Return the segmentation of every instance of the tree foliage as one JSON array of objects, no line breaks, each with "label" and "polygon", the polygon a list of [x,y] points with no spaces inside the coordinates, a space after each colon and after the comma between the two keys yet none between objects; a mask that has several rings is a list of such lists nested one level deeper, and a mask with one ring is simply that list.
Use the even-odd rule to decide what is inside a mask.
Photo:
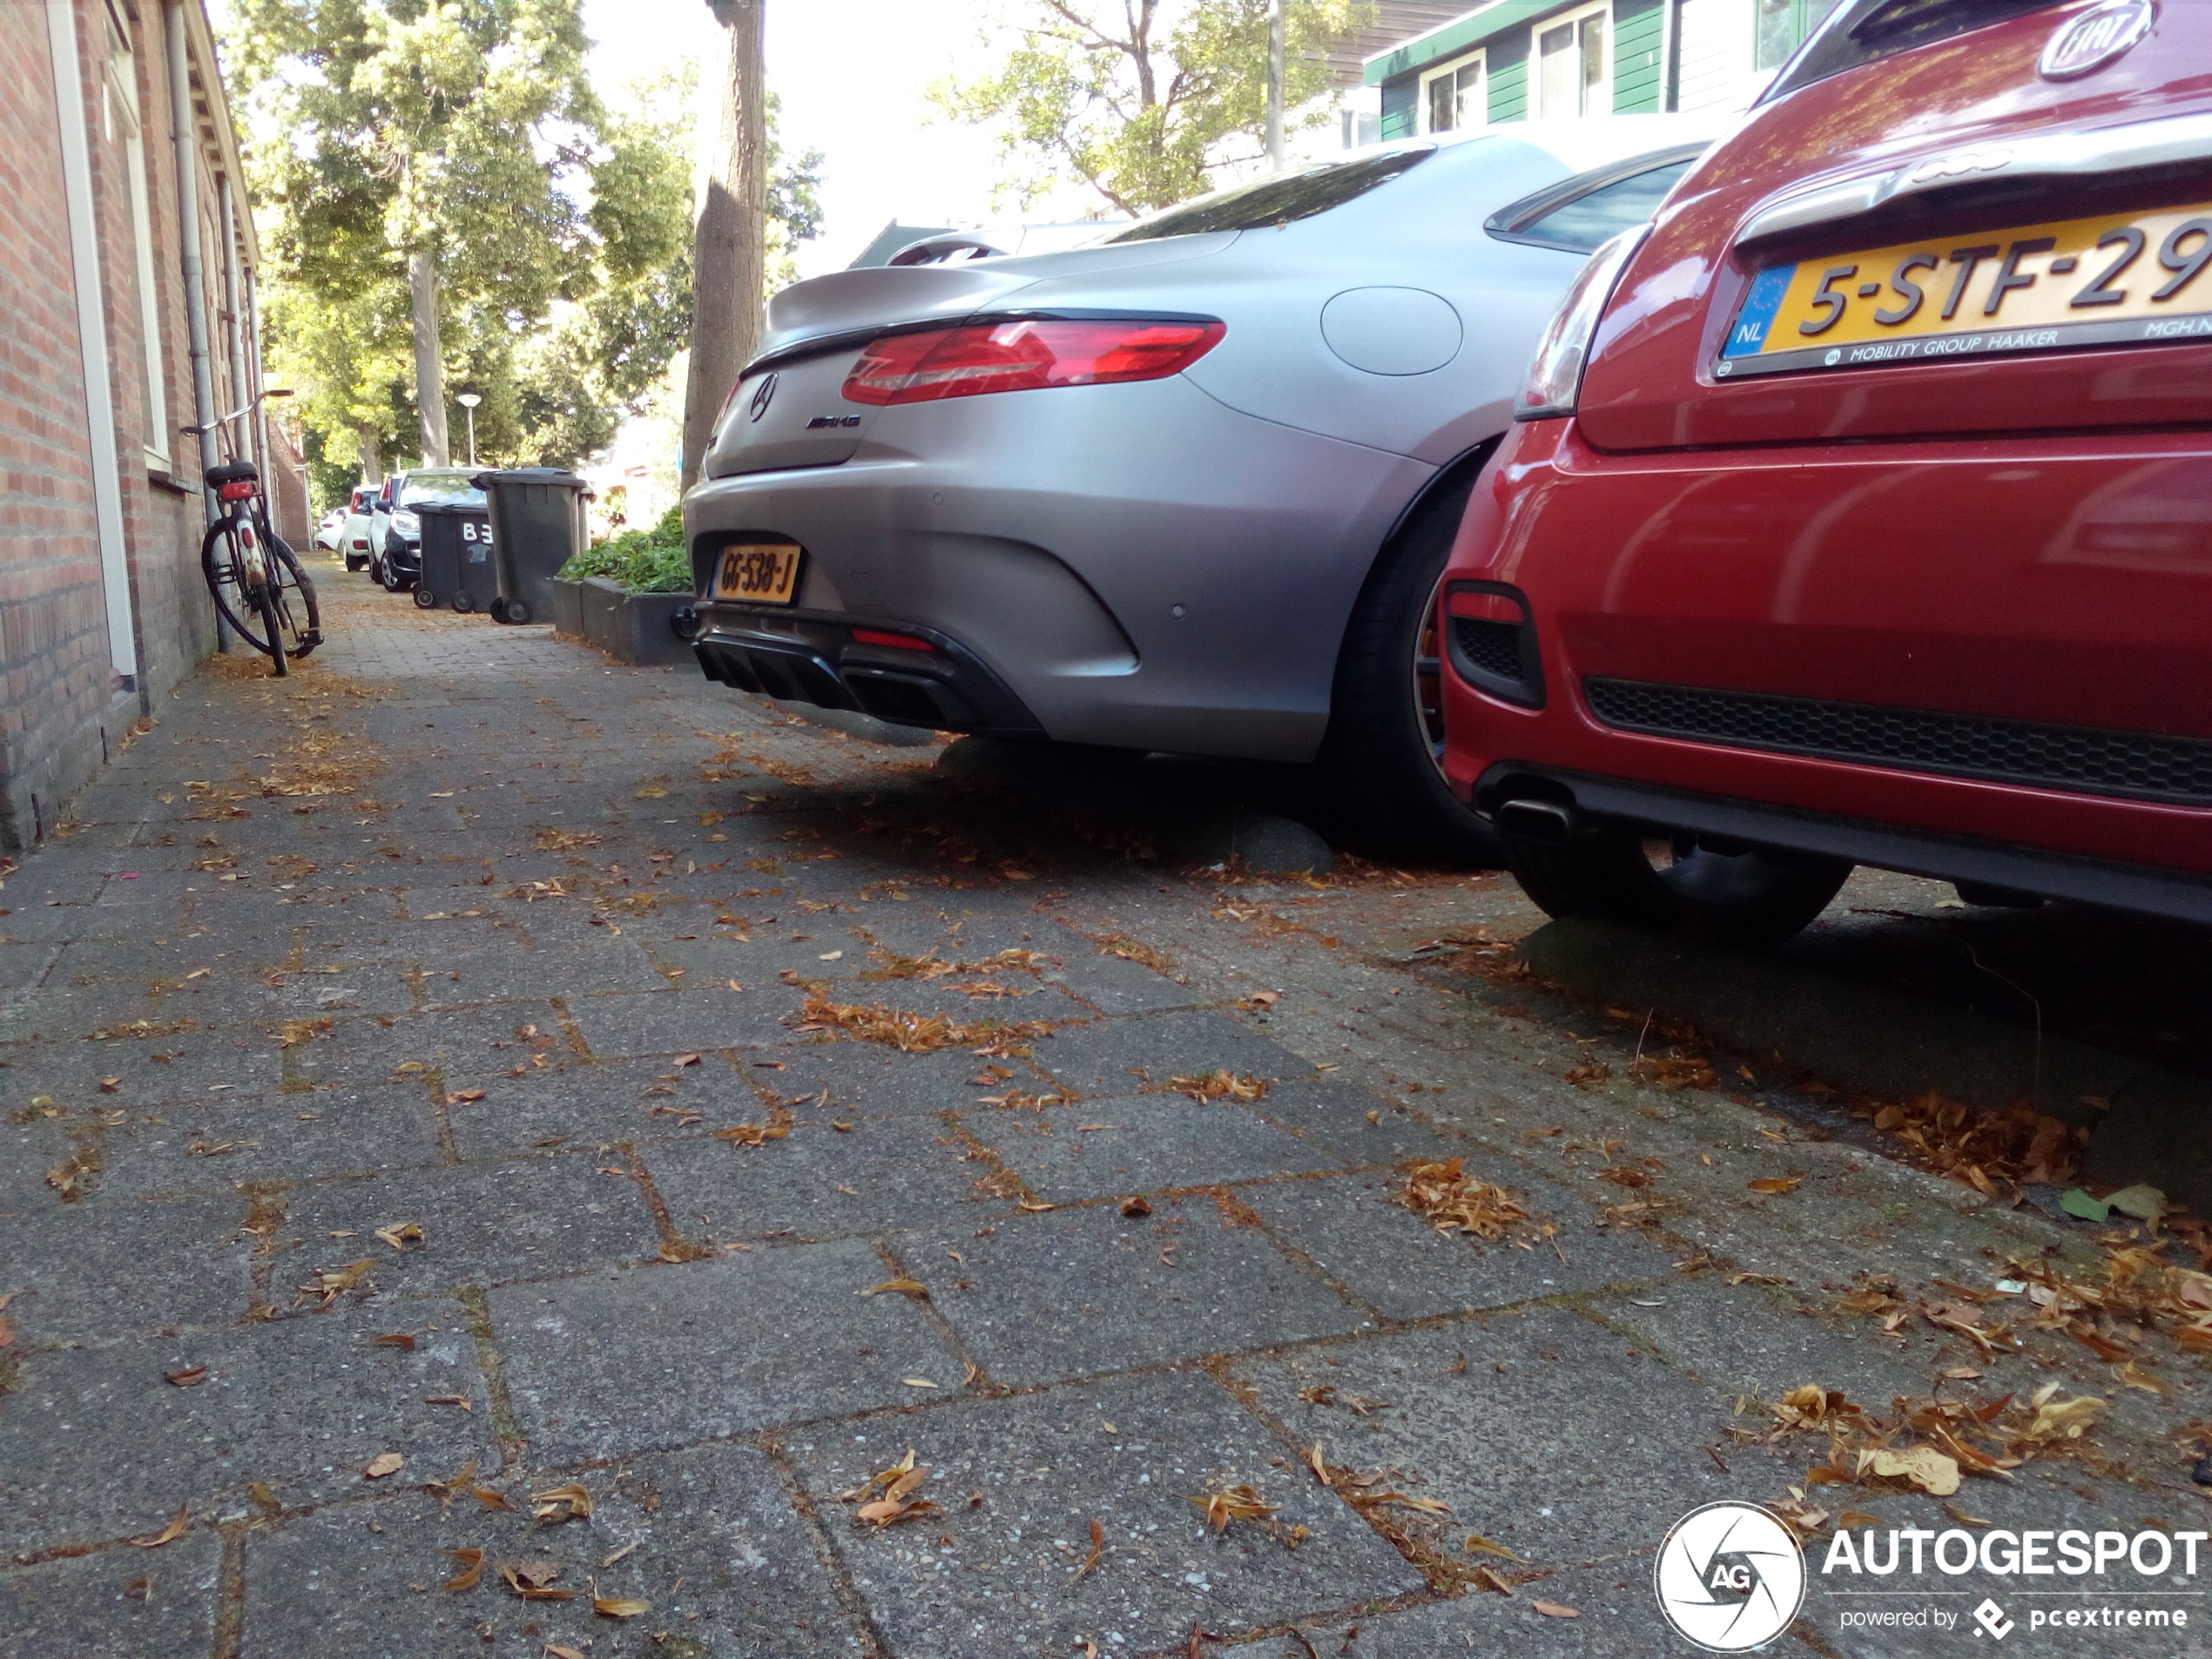
[{"label": "tree foliage", "polygon": [[[607,445],[622,418],[637,410],[689,337],[692,76],[673,74],[638,87],[615,110],[590,85],[577,0],[232,0],[226,55],[258,135],[251,162],[271,274],[266,312],[272,359],[302,393],[300,413],[326,457],[358,453],[364,476],[421,448],[411,353],[408,253],[426,246],[435,256],[443,376],[452,390],[475,393],[477,455],[487,462],[575,464]],[[816,152],[778,170],[772,204],[786,246],[819,227]]]},{"label": "tree foliage", "polygon": [[[996,69],[973,80],[944,80],[931,91],[934,103],[954,120],[1000,129],[1007,156],[1024,165],[1015,184],[1026,202],[1072,172],[1119,212],[1141,215],[1205,192],[1210,168],[1258,157],[1265,122],[1268,0],[1190,0],[1164,17],[1161,0],[1006,0],[985,30]],[[1285,7],[1285,117],[1291,130],[1327,121],[1326,110],[1299,111],[1328,91],[1331,77],[1321,53],[1360,28],[1373,14],[1364,0],[1289,0]]]}]

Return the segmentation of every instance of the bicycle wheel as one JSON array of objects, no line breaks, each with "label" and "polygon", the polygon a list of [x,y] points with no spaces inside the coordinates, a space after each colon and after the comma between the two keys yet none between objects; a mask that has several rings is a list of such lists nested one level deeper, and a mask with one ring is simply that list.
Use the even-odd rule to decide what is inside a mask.
[{"label": "bicycle wheel", "polygon": [[[324,640],[320,631],[318,597],[314,583],[287,543],[272,533],[265,535],[264,542],[272,556],[269,562],[272,574],[278,578],[277,605],[286,631],[292,632],[296,643],[287,649],[290,658],[303,658]],[[305,613],[305,628],[296,627],[291,616],[291,595],[296,591]]]},{"label": "bicycle wheel", "polygon": [[270,579],[249,590],[263,620],[266,637],[279,646],[270,652],[273,675],[285,678],[289,672],[289,656],[281,643],[288,619],[284,610],[280,582]]},{"label": "bicycle wheel", "polygon": [[210,592],[220,616],[236,635],[255,649],[267,654],[273,647],[259,604],[245,585],[246,556],[239,537],[243,525],[235,518],[225,517],[210,526],[203,539],[203,570]]}]

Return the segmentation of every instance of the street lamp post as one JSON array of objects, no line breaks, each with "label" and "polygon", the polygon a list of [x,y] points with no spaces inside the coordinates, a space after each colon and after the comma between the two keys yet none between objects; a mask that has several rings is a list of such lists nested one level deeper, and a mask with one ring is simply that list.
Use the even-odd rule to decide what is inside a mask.
[{"label": "street lamp post", "polygon": [[472,468],[477,464],[474,435],[474,410],[481,401],[480,395],[464,393],[457,395],[455,401],[462,406],[467,413],[467,432],[469,463]]}]

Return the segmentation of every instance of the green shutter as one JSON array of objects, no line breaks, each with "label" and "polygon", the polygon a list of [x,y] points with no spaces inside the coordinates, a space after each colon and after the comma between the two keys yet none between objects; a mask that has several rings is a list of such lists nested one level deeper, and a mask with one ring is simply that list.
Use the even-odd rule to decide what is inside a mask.
[{"label": "green shutter", "polygon": [[1493,39],[1487,45],[1487,58],[1488,89],[1487,114],[1491,124],[1527,119],[1529,100],[1527,82],[1530,30],[1524,27]]},{"label": "green shutter", "polygon": [[1661,109],[1660,91],[1662,84],[1663,9],[1660,0],[1616,0],[1612,10],[1614,109],[1618,113],[1656,112]]},{"label": "green shutter", "polygon": [[1383,84],[1381,90],[1381,113],[1378,138],[1384,141],[1414,136],[1416,130],[1415,114],[1419,89],[1419,75],[1412,75]]}]

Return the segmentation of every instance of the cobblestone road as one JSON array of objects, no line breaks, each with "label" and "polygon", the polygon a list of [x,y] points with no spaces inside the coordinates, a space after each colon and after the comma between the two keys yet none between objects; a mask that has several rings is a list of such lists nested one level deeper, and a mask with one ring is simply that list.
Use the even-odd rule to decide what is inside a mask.
[{"label": "cobblestone road", "polygon": [[[835,1656],[950,1659],[1025,1655],[1627,1655],[1671,1651],[1649,1587],[1659,1540],[1698,1502],[1804,1499],[1806,1527],[2202,1527],[2188,1431],[2211,1414],[2199,1367],[2136,1320],[1993,1290],[2014,1256],[2100,1283],[2116,1248],[1877,1154],[1864,1136],[1661,1056],[1669,1038],[1517,986],[1480,943],[1530,925],[1508,883],[1359,869],[1318,882],[1241,883],[1136,857],[1131,836],[933,765],[940,751],[874,749],[672,671],[631,671],[544,632],[421,613],[335,575],[334,643],[288,683],[219,664],[185,687],[0,891],[0,1088],[11,1115],[1,1166],[0,1653],[34,1656]],[[1952,1437],[2031,1455],[1945,1501],[1895,1481],[1809,1487],[1832,1430],[1846,1443]],[[1437,1231],[1402,1204],[1410,1162],[1460,1158],[1527,1212],[1491,1240]],[[1791,1641],[1818,1653],[1973,1652],[1975,1632],[1851,1635],[1824,1582]],[[2026,1441],[2026,1402],[2046,1380],[2110,1403],[2080,1441]],[[2016,1400],[1969,1426],[1892,1399],[1990,1401]],[[1780,1404],[1811,1382],[1874,1414],[1862,1431],[1832,1402]]]}]

